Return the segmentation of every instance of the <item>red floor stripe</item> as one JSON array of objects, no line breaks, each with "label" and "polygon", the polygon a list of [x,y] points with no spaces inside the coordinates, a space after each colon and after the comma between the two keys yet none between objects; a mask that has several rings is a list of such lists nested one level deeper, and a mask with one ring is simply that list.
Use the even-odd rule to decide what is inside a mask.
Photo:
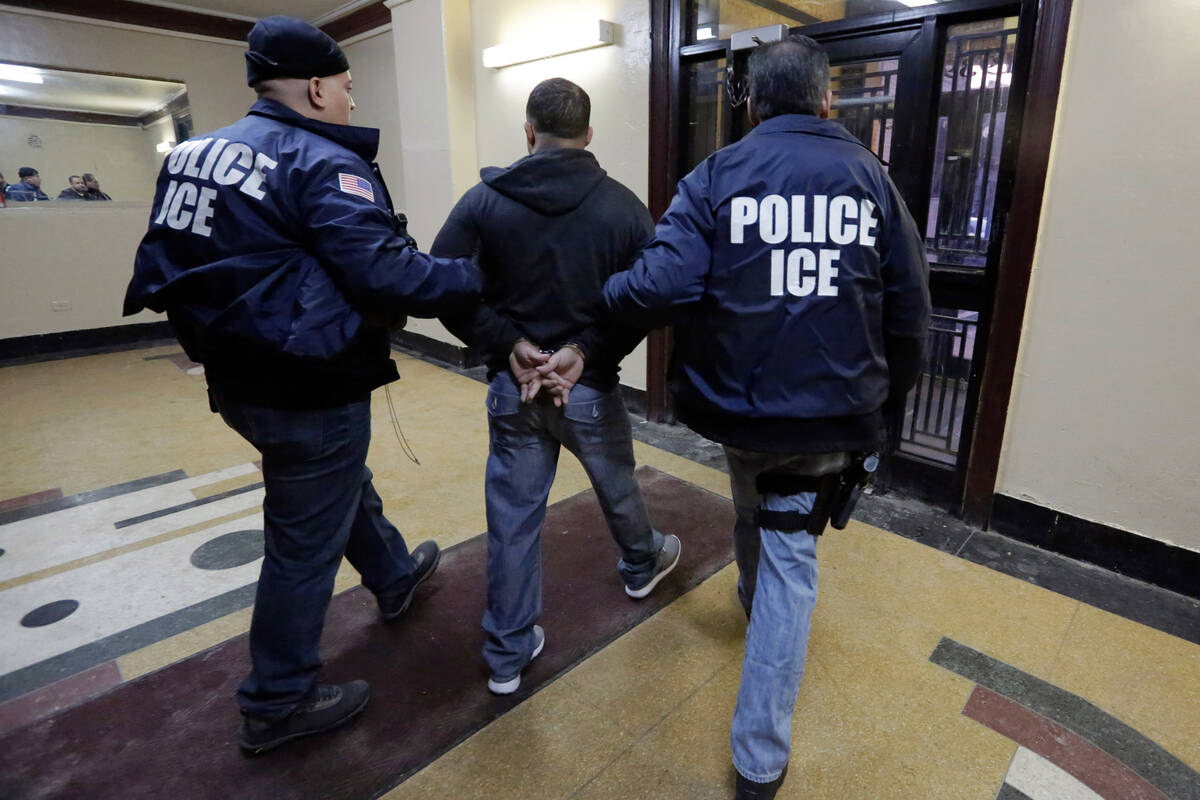
[{"label": "red floor stripe", "polygon": [[6,733],[86,700],[122,682],[116,661],[110,661],[49,685],[30,693],[13,699],[0,705],[0,734]]},{"label": "red floor stripe", "polygon": [[[523,675],[518,693],[501,699],[486,691],[487,671],[481,657],[486,586],[487,536],[482,534],[444,551],[440,567],[400,623],[381,624],[373,596],[361,586],[333,597],[324,627],[325,679],[333,683],[355,677],[371,681],[374,696],[362,717],[336,734],[294,743],[263,759],[243,759],[234,745],[239,718],[234,696],[249,667],[245,635],[117,687],[92,700],[0,737],[0,798],[81,798],[89,800],[126,800],[145,797],[203,800],[362,799],[378,796],[576,664],[702,582],[732,560],[733,507],[728,500],[651,468],[637,472],[654,524],[665,532],[678,532],[684,543],[679,566],[646,600],[634,601],[626,596],[616,566],[619,555],[593,492],[581,493],[548,507],[542,538],[543,624],[547,633],[547,648]],[[739,616],[732,594],[725,611]]]},{"label": "red floor stripe", "polygon": [[25,495],[0,501],[0,512],[5,512],[11,510],[39,504],[45,502],[62,498],[63,494],[61,488],[52,489]]},{"label": "red floor stripe", "polygon": [[977,686],[963,710],[965,715],[993,729],[1050,761],[1078,779],[1107,800],[1167,800],[1166,796],[1130,768],[1079,735],[1007,698],[984,687]]}]

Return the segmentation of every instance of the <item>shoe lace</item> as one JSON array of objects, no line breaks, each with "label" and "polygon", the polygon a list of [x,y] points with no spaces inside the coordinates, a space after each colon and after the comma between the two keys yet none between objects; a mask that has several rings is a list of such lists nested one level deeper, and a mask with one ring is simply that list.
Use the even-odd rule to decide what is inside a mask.
[{"label": "shoe lace", "polygon": [[335,685],[322,685],[317,687],[316,691],[307,704],[307,708],[312,708],[339,700],[341,695],[341,689]]}]

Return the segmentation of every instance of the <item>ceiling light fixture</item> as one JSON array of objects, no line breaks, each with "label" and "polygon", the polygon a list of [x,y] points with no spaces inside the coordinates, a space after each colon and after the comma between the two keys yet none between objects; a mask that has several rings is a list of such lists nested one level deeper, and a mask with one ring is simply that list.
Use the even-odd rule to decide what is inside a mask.
[{"label": "ceiling light fixture", "polygon": [[613,44],[615,40],[615,23],[602,20],[594,20],[564,29],[549,32],[537,39],[496,45],[485,49],[482,55],[483,65],[488,68],[497,69],[508,66]]},{"label": "ceiling light fixture", "polygon": [[0,64],[0,80],[37,84],[43,84],[44,80],[39,69],[22,65],[4,64]]},{"label": "ceiling light fixture", "polygon": [[932,5],[936,4],[939,0],[898,0],[901,4],[911,8]]}]

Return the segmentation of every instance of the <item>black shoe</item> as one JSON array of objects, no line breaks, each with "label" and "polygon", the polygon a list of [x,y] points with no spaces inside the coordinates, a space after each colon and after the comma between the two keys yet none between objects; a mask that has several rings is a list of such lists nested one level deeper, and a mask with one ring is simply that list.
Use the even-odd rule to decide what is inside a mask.
[{"label": "black shoe", "polygon": [[377,601],[384,621],[397,620],[410,606],[417,588],[436,571],[441,554],[437,544],[431,541],[426,541],[415,548],[411,554],[416,564],[414,575],[397,590],[377,595]]},{"label": "black shoe", "polygon": [[736,786],[734,800],[773,800],[779,788],[787,775],[787,766],[775,781],[764,783],[753,782],[740,774],[736,772]]},{"label": "black shoe", "polygon": [[294,739],[331,730],[349,721],[364,709],[370,697],[370,687],[365,681],[357,680],[344,684],[318,686],[310,699],[297,706],[288,716],[281,718],[266,718],[245,714],[238,738],[239,747],[247,755],[259,755]]}]

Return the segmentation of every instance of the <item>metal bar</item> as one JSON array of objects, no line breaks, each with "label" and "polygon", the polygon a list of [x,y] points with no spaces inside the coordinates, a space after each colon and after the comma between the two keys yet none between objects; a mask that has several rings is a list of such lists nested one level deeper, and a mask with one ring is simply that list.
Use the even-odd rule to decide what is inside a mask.
[{"label": "metal bar", "polygon": [[[991,183],[991,163],[993,154],[995,150],[995,140],[1003,135],[999,122],[999,97],[1004,93],[1004,108],[1007,109],[1009,92],[1002,85],[1002,79],[1009,39],[1014,38],[1017,31],[1013,30],[1010,36],[1007,30],[1002,43],[998,64],[996,92],[991,112],[991,128],[988,139],[987,167],[984,180],[983,202],[981,212],[989,218],[989,242],[992,234],[991,216],[994,212],[994,187]],[[990,212],[988,206],[988,188],[992,189],[992,202]]]},{"label": "metal bar", "polygon": [[[977,187],[976,178],[980,152],[979,137],[982,126],[984,99],[986,95],[986,75],[991,49],[986,49],[980,52],[982,59],[980,89],[975,98],[975,113],[971,129],[972,133],[971,144],[972,153],[971,160],[969,195],[967,199],[967,226],[973,214],[976,218],[975,234],[971,234],[968,226],[967,235],[968,239],[976,239],[982,227],[982,221],[976,212],[975,197]],[[972,246],[971,250],[977,250],[977,240]],[[970,72],[973,76],[974,62]]]},{"label": "metal bar", "polygon": [[974,250],[979,253],[984,241],[983,233],[987,200],[986,189],[989,181],[991,152],[993,139],[992,130],[995,126],[996,116],[996,108],[1002,89],[1000,79],[1004,57],[1004,38],[1002,37],[1000,49],[992,48],[988,50],[981,85],[982,93],[980,99],[980,124],[976,134],[977,142],[983,135],[983,103],[986,97],[988,70],[991,60],[991,55],[995,52],[997,59],[997,70],[996,81],[992,91],[992,101],[988,115],[988,131],[986,156],[982,152],[984,148],[980,147],[980,167],[982,172],[973,183],[972,210],[976,212],[977,223],[974,238]]},{"label": "metal bar", "polygon": [[877,96],[849,97],[840,97],[834,102],[833,107],[837,109],[850,107],[869,106],[875,105],[881,102],[885,104],[895,103],[895,95],[881,97]]},{"label": "metal bar", "polygon": [[922,398],[921,407],[923,414],[923,418],[920,424],[920,429],[927,432],[929,425],[929,410],[931,403],[934,382],[936,377],[936,353],[938,348],[940,348],[940,342],[936,336],[931,349],[930,358],[927,365],[929,369],[929,380],[925,387],[924,397]]},{"label": "metal bar", "polygon": [[747,2],[778,14],[786,18],[805,25],[825,21],[820,18],[797,9],[779,0],[747,0]]},{"label": "metal bar", "polygon": [[[681,0],[650,0],[651,67],[650,71],[649,116],[650,123],[648,192],[649,208],[656,219],[667,209],[678,175],[678,150],[680,137],[680,34],[682,26]],[[670,328],[650,332],[647,338],[646,399],[648,420],[667,421],[673,417],[673,403],[667,384],[667,373],[672,343]]]},{"label": "metal bar", "polygon": [[844,34],[870,33],[879,28],[888,28],[903,24],[918,23],[932,13],[941,17],[979,16],[991,12],[996,16],[1011,16],[1020,9],[1020,0],[956,0],[952,2],[942,2],[932,6],[924,6],[867,16],[846,18],[824,22],[816,22],[802,28],[801,32],[818,39]]},{"label": "metal bar", "polygon": [[699,59],[703,61],[704,57],[719,53],[723,55],[729,47],[730,40],[726,39],[719,40],[710,40],[700,43],[684,46],[679,48],[679,56],[681,60],[686,61]]}]

